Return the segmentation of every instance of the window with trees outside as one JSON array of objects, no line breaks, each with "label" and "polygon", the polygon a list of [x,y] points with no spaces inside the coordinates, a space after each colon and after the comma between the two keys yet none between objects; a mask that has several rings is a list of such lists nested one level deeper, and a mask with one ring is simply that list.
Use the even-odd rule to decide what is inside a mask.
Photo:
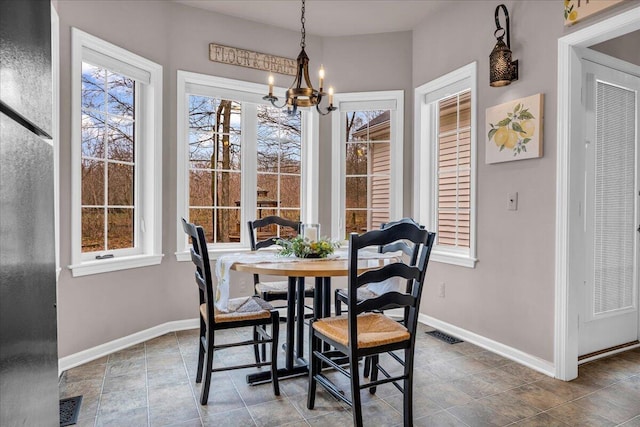
[{"label": "window with trees outside", "polygon": [[339,94],[336,99],[340,110],[333,119],[334,133],[334,153],[339,153],[340,158],[334,161],[334,175],[336,185],[333,206],[340,206],[340,213],[334,217],[333,231],[336,238],[347,239],[349,234],[353,232],[360,233],[380,228],[382,224],[402,216],[402,126],[402,91],[349,94]]},{"label": "window with trees outside", "polygon": [[[303,174],[303,156],[305,142],[304,115],[310,113],[298,111],[295,115],[290,115],[284,110],[265,105],[261,98],[265,89],[259,85],[179,71],[179,86],[183,93],[179,95],[179,154],[178,211],[180,216],[203,227],[208,241],[214,250],[222,250],[226,248],[249,247],[247,228],[247,221],[274,215],[297,221],[301,219]],[[178,233],[179,249],[187,248],[184,233]],[[279,229],[275,227],[268,232],[279,235]],[[178,250],[178,259],[185,258]]]},{"label": "window with trees outside", "polygon": [[130,249],[135,247],[135,236],[137,232],[135,217],[138,213],[134,202],[136,142],[135,127],[135,80],[102,67],[82,61],[82,142],[82,164],[81,168],[82,180],[82,253],[99,252],[121,249]]},{"label": "window with trees outside", "polygon": [[416,195],[419,221],[438,234],[431,256],[433,260],[470,267],[475,266],[475,216],[476,120],[475,115],[476,63],[464,67],[416,89],[416,119],[420,137],[416,139]]},{"label": "window with trees outside", "polygon": [[74,28],[72,32],[73,46],[73,98],[72,103],[73,119],[72,172],[73,190],[72,269],[74,276],[155,264],[161,261],[161,201],[159,189],[161,182],[161,136],[160,132],[162,67],[147,60]]}]

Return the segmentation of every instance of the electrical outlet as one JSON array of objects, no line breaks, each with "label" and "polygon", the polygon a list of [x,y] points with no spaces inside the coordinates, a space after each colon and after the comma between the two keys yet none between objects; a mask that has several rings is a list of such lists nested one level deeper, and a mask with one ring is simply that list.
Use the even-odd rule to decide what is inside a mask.
[{"label": "electrical outlet", "polygon": [[507,198],[507,209],[512,211],[516,211],[517,210],[518,200],[518,193],[516,192],[514,193],[508,193]]},{"label": "electrical outlet", "polygon": [[437,295],[441,298],[444,298],[445,296],[445,287],[446,287],[444,282],[443,281],[440,285],[439,291],[439,295]]}]

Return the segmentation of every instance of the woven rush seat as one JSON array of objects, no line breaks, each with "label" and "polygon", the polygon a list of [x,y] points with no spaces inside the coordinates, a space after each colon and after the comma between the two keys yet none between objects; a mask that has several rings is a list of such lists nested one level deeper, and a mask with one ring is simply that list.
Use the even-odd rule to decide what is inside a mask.
[{"label": "woven rush seat", "polygon": [[[365,313],[358,316],[358,348],[367,348],[405,341],[410,339],[410,335],[406,327],[396,321],[385,316],[379,313]],[[343,316],[319,319],[312,324],[313,328],[327,337],[343,345],[348,346],[348,315]]]},{"label": "woven rush seat", "polygon": [[[286,295],[288,291],[288,281],[275,281],[273,282],[260,282],[255,285],[256,291],[261,294],[263,293],[280,294]],[[305,284],[305,293],[309,292],[313,292],[314,288],[313,284]]]},{"label": "woven rush seat", "polygon": [[[269,303],[256,296],[247,298],[245,297],[230,299],[228,302],[228,306],[229,312],[225,313],[215,309],[215,322],[219,323],[248,320],[263,319],[270,318],[272,307]],[[200,311],[204,319],[207,319],[207,315],[206,304],[200,304]]]}]

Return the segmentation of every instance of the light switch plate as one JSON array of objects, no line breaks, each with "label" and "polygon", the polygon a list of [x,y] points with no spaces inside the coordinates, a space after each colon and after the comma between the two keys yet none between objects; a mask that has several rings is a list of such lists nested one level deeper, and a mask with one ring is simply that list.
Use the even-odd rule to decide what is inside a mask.
[{"label": "light switch plate", "polygon": [[518,194],[519,193],[516,192],[512,193],[508,193],[507,198],[507,209],[512,211],[516,211],[517,210],[518,202]]}]

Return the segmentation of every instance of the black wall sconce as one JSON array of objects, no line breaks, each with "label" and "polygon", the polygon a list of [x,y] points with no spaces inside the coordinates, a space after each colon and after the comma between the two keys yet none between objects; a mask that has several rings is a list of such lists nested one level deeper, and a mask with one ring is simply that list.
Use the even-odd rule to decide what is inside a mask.
[{"label": "black wall sconce", "polygon": [[[494,35],[498,40],[490,55],[490,86],[497,87],[509,85],[513,81],[518,80],[518,60],[512,62],[512,53],[510,49],[510,30],[509,15],[505,4],[499,4],[495,10],[495,21],[497,29],[495,30]],[[502,9],[504,13],[506,21],[506,29],[501,26],[499,20],[499,10]],[[503,39],[506,34],[506,45]]]}]

